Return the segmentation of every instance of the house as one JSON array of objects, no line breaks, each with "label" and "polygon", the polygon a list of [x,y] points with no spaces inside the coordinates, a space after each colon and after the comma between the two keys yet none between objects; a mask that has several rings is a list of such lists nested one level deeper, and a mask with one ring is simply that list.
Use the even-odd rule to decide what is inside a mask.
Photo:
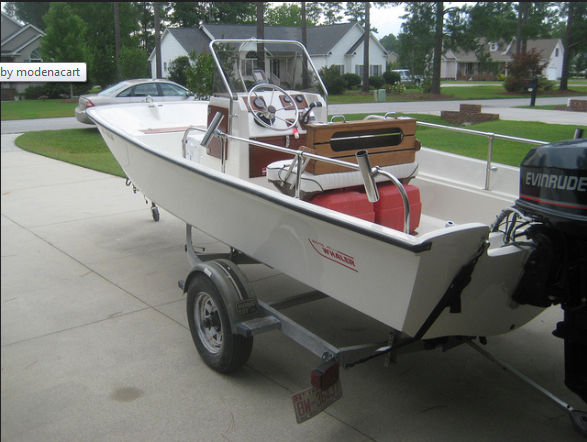
[{"label": "house", "polygon": [[397,62],[399,58],[399,56],[397,53],[388,51],[387,59],[387,63],[388,63],[392,64]]},{"label": "house", "polygon": [[[318,70],[325,66],[338,65],[341,73],[354,73],[362,76],[363,68],[363,28],[355,23],[346,23],[323,26],[307,27],[308,51],[314,64]],[[167,28],[161,37],[162,77],[168,77],[170,63],[179,56],[186,56],[193,51],[197,53],[208,52],[208,44],[213,39],[229,38],[244,39],[256,37],[256,25],[234,24],[203,24],[198,28]],[[388,52],[371,33],[369,51],[369,76],[381,76],[385,70]],[[269,26],[265,25],[264,32],[266,39],[280,39],[301,41],[301,28],[294,26]],[[152,77],[156,77],[155,50],[149,55]]]},{"label": "house", "polygon": [[[42,62],[39,51],[40,40],[45,34],[42,30],[31,24],[22,24],[3,12],[1,14],[1,62]],[[9,99],[14,99],[15,93],[22,93],[32,83],[10,83],[4,82],[2,85],[2,100]]]},{"label": "house", "polygon": [[542,54],[542,61],[548,63],[543,72],[544,76],[549,80],[559,80],[562,75],[563,61],[564,47],[561,39],[541,39],[537,40],[528,40],[527,46],[527,50],[535,49],[538,52]]},{"label": "house", "polygon": [[[488,61],[492,66],[485,66],[474,51],[448,50],[441,57],[441,78],[458,80],[465,79],[487,79],[494,78],[496,74],[502,74],[507,76],[509,64],[512,62],[515,51],[515,39],[510,42],[483,42],[484,52],[489,55]],[[561,39],[537,39],[535,40],[527,40],[527,51],[535,50],[540,53],[542,62],[547,64],[543,72],[544,76],[550,80],[558,80],[562,74],[562,61],[564,48]]]}]

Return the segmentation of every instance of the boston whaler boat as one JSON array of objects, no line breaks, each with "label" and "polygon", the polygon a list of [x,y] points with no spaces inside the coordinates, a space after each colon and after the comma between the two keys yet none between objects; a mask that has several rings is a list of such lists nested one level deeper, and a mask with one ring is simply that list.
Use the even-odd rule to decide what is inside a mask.
[{"label": "boston whaler boat", "polygon": [[[360,121],[327,121],[327,92],[307,52],[298,41],[252,40],[213,40],[209,47],[216,63],[215,91],[208,101],[145,103],[90,108],[87,112],[129,178],[146,196],[186,223],[186,247],[193,269],[185,280],[189,326],[198,351],[206,363],[219,372],[232,372],[248,361],[255,333],[278,329],[326,361],[312,373],[312,388],[292,398],[300,423],[340,397],[339,364],[347,367],[383,354],[393,354],[419,346],[470,344],[478,348],[473,340],[504,333],[524,325],[550,305],[560,303],[566,314],[555,333],[565,339],[566,385],[587,401],[587,141],[577,140],[532,148],[519,170],[505,165],[494,172],[483,162],[419,147],[414,118],[372,116]],[[280,313],[280,308],[318,299],[327,295],[390,327],[382,343],[337,348]],[[238,264],[261,262],[311,287],[316,291],[272,305],[257,299]],[[192,244],[191,225],[231,247],[228,255],[197,254]],[[586,430],[585,414],[563,403],[578,428]],[[494,184],[478,185],[485,173],[492,173]],[[256,54],[264,53],[264,65],[259,66]]]}]

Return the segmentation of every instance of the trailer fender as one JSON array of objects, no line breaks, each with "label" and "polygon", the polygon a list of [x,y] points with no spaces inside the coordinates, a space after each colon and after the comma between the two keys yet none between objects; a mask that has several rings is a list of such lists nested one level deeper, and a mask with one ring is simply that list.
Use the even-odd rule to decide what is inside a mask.
[{"label": "trailer fender", "polygon": [[253,317],[258,310],[257,302],[257,298],[245,275],[236,264],[226,259],[217,259],[196,264],[191,270],[187,277],[183,286],[184,293],[187,293],[191,282],[196,275],[202,274],[209,278],[219,291],[229,315],[231,323],[233,327],[240,322]]}]

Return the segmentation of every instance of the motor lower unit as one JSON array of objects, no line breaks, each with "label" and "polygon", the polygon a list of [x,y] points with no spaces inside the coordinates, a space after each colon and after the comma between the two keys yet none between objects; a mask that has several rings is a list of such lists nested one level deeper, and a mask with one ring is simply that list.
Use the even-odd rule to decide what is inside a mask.
[{"label": "motor lower unit", "polygon": [[560,303],[564,311],[564,321],[558,323],[554,335],[565,340],[565,384],[587,402],[587,140],[579,139],[534,147],[527,155],[520,166],[520,195],[514,206],[533,222],[525,234],[536,246],[527,261],[524,273],[513,299],[522,304],[529,304],[544,307]]}]

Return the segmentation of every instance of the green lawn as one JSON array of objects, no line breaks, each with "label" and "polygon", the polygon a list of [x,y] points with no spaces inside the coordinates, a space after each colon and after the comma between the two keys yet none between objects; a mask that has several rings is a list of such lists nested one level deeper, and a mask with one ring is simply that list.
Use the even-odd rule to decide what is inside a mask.
[{"label": "green lawn", "polygon": [[118,176],[125,177],[124,173],[116,161],[96,128],[92,127],[86,129],[50,130],[24,133],[15,140],[16,145],[27,151],[84,167]]},{"label": "green lawn", "polygon": [[77,104],[61,99],[50,99],[46,100],[30,100],[8,101],[2,102],[1,111],[1,120],[7,120],[33,119],[40,118],[67,117],[74,117],[74,110]]},{"label": "green lawn", "polygon": [[[24,150],[103,172],[123,177],[124,173],[108,149],[96,128],[28,132],[16,138],[16,144]],[[457,133],[440,129],[429,128],[420,126],[416,136],[422,141],[423,146],[484,160],[487,156],[488,142],[486,137]],[[468,127],[477,130],[552,142],[565,140],[573,138],[574,127],[544,123],[497,120]],[[532,145],[505,141],[495,139],[494,144],[494,161],[514,166],[518,166]],[[424,114],[407,114],[420,121],[453,126],[436,116]],[[362,119],[368,114],[346,114],[347,120]],[[587,125],[583,128],[587,130]]]}]

